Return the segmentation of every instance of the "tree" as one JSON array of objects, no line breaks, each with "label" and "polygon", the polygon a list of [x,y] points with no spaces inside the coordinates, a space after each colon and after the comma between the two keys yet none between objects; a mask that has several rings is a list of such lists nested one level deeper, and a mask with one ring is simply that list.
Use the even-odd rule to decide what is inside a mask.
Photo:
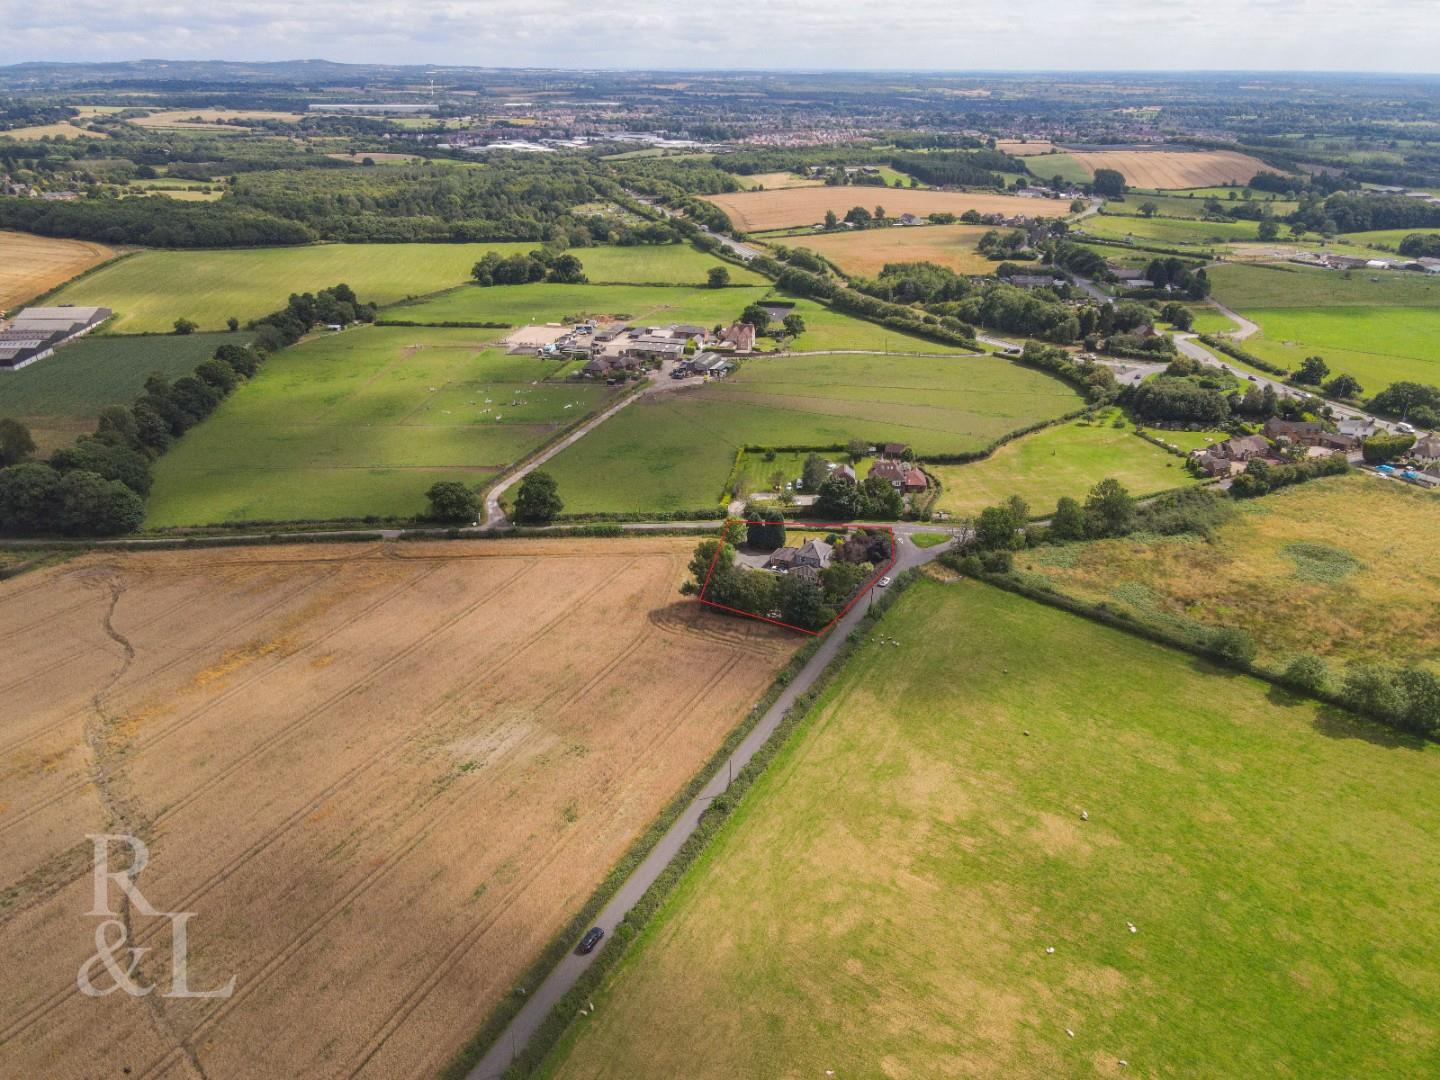
[{"label": "tree", "polygon": [[478,507],[478,498],[468,485],[458,481],[440,481],[431,486],[426,493],[429,504],[429,518],[445,522],[470,522],[474,520]]},{"label": "tree", "polygon": [[863,516],[880,520],[897,520],[904,511],[904,503],[902,495],[888,480],[872,476],[865,479],[859,486],[861,501],[860,512]]},{"label": "tree", "polygon": [[1361,448],[1364,461],[1371,465],[1387,463],[1399,457],[1411,448],[1416,440],[1414,435],[1397,434],[1374,435],[1363,440]]},{"label": "tree", "polygon": [[824,606],[821,588],[795,575],[786,575],[781,577],[776,588],[776,599],[783,621],[806,629],[817,629],[824,624],[821,617]]},{"label": "tree", "polygon": [[743,310],[740,316],[740,321],[752,325],[757,334],[763,334],[769,327],[771,320],[770,312],[758,303],[752,303]]},{"label": "tree", "polygon": [[187,318],[182,317],[176,319],[173,325],[173,332],[177,335],[188,335],[194,333],[198,328],[198,324]]},{"label": "tree", "polygon": [[983,549],[997,549],[1006,550],[1018,548],[1024,541],[1018,531],[1021,523],[1017,522],[1008,506],[1001,505],[984,508],[976,520],[975,529],[975,540],[977,545]]},{"label": "tree", "polygon": [[1259,222],[1257,229],[1257,236],[1260,241],[1267,242],[1275,240],[1279,234],[1279,225],[1273,220],[1267,219]]},{"label": "tree", "polygon": [[1363,391],[1363,387],[1353,375],[1343,373],[1338,375],[1324,386],[1324,391],[1327,396],[1339,399],[1352,399],[1360,397]]},{"label": "tree", "polygon": [[730,282],[729,270],[724,266],[718,265],[710,268],[707,273],[707,283],[710,288],[717,289],[726,287]]},{"label": "tree", "polygon": [[862,497],[858,487],[838,475],[831,475],[820,485],[817,496],[816,509],[823,517],[838,522],[849,521],[860,515],[863,503]]},{"label": "tree", "polygon": [[733,546],[716,538],[709,538],[699,542],[688,565],[691,577],[681,589],[687,595],[699,592],[714,567],[714,574],[722,574],[733,570],[736,551]]},{"label": "tree", "polygon": [[1100,168],[1096,170],[1092,185],[1093,190],[1100,195],[1111,198],[1122,197],[1126,189],[1126,180],[1122,173],[1113,169]]},{"label": "tree", "polygon": [[119,481],[142,497],[149,493],[152,481],[149,469],[149,459],[143,454],[127,445],[117,445],[92,437],[85,437],[70,446],[56,450],[50,457],[50,465],[62,475],[77,470],[92,472],[106,480]]},{"label": "tree", "polygon": [[1159,209],[1158,205],[1152,201],[1141,202],[1139,207],[1140,213],[1147,218],[1153,218]]},{"label": "tree", "polygon": [[1163,305],[1161,309],[1161,318],[1181,331],[1189,331],[1193,325],[1193,313],[1181,303],[1171,301]]},{"label": "tree", "polygon": [[238,331],[240,324],[238,318],[232,316],[227,319],[227,328],[232,332]]},{"label": "tree", "polygon": [[869,448],[866,442],[858,437],[852,437],[847,443],[847,452],[853,463],[858,463],[865,455]]},{"label": "tree", "polygon": [[36,445],[28,428],[21,422],[12,418],[0,418],[0,468],[16,465],[28,459],[36,450]]},{"label": "tree", "polygon": [[69,535],[113,536],[134,532],[144,520],[144,504],[140,496],[120,481],[106,479],[95,473],[77,469],[62,476],[56,489],[58,504],[56,521],[61,531]]},{"label": "tree", "polygon": [[239,382],[239,377],[233,368],[223,360],[213,357],[200,363],[195,369],[196,376],[223,395],[228,395]]},{"label": "tree", "polygon": [[1066,496],[1059,500],[1050,525],[1050,535],[1057,540],[1080,540],[1085,538],[1086,532],[1085,516],[1080,504],[1076,499]]},{"label": "tree", "polygon": [[562,511],[563,503],[557,492],[556,482],[550,474],[542,471],[536,471],[528,474],[521,482],[514,506],[515,517],[518,522],[530,524],[548,524]]},{"label": "tree", "polygon": [[1084,511],[1087,533],[1096,537],[1119,536],[1127,534],[1133,526],[1135,511],[1134,501],[1123,485],[1113,478],[1106,478],[1094,486],[1087,496]]},{"label": "tree", "polygon": [[832,230],[838,227],[839,220],[836,214],[833,210],[827,210],[824,217],[824,226],[826,230]]},{"label": "tree", "polygon": [[806,328],[803,316],[793,313],[785,316],[782,323],[785,333],[792,338],[796,338],[804,333]]},{"label": "tree", "polygon": [[1284,684],[1300,692],[1315,695],[1325,691],[1329,683],[1328,667],[1322,658],[1313,654],[1301,654],[1291,660],[1281,677]]},{"label": "tree", "polygon": [[579,258],[570,254],[562,254],[555,259],[545,276],[545,280],[551,283],[574,284],[582,284],[588,281]]},{"label": "tree", "polygon": [[777,510],[770,508],[760,511],[755,511],[747,507],[745,514],[747,521],[747,544],[755,548],[772,551],[785,545],[786,539],[786,531],[783,521],[783,515]]},{"label": "tree", "polygon": [[1258,651],[1255,641],[1248,631],[1238,627],[1221,627],[1216,629],[1209,635],[1206,644],[1209,651],[1224,662],[1242,668],[1247,668],[1253,663]]},{"label": "tree", "polygon": [[0,531],[20,534],[53,531],[58,499],[59,474],[47,464],[36,462],[27,462],[0,470]]},{"label": "tree", "polygon": [[1304,385],[1317,386],[1321,385],[1329,373],[1328,364],[1319,356],[1309,356],[1304,359],[1293,375],[1293,381]]},{"label": "tree", "polygon": [[812,452],[807,455],[803,464],[802,471],[803,488],[806,492],[813,493],[818,492],[821,486],[829,477],[831,471],[826,460],[819,455]]}]

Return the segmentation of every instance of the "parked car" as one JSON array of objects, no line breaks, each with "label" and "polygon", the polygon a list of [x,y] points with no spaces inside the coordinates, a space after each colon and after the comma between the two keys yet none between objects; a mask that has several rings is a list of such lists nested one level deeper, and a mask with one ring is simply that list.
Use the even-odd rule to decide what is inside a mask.
[{"label": "parked car", "polygon": [[604,930],[596,925],[586,932],[580,941],[575,952],[580,955],[586,955],[592,952],[604,936]]},{"label": "parked car", "polygon": [[882,577],[878,583],[878,587],[888,587],[891,582],[891,578],[887,576],[886,577]]},{"label": "parked car", "polygon": [[1396,431],[1406,434],[1411,434],[1415,433],[1415,428],[1408,423],[1402,421],[1396,423]]}]

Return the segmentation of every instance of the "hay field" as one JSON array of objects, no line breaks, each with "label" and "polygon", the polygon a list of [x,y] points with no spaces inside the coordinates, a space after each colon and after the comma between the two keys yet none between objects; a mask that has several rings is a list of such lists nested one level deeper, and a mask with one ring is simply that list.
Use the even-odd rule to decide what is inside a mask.
[{"label": "hay field", "polygon": [[1165,190],[1195,188],[1232,183],[1246,186],[1259,171],[1276,171],[1256,158],[1233,151],[1118,151],[1070,152],[1070,156],[1091,174],[1102,167],[1122,172],[1130,186]]},{"label": "hay field", "polygon": [[1016,139],[1001,139],[996,141],[996,150],[1017,157],[1023,157],[1049,154],[1055,152],[1058,148],[1048,140],[1033,140],[1023,141]]},{"label": "hay field", "polygon": [[829,209],[841,217],[857,204],[871,210],[878,204],[892,217],[905,213],[920,215],[941,212],[961,214],[970,209],[986,215],[1065,217],[1069,212],[1069,203],[1062,200],[1040,200],[987,192],[960,192],[913,189],[820,186],[816,187],[730,193],[705,197],[725,212],[737,228],[746,233],[820,223]]},{"label": "hay field", "polygon": [[792,188],[825,186],[825,180],[821,178],[811,178],[801,177],[789,172],[772,172],[735,177],[748,190],[762,188],[769,190]]},{"label": "hay field", "polygon": [[[693,539],[642,539],[282,547],[88,556],[0,584],[0,632],[7,644],[0,781],[0,941],[7,972],[0,984],[0,1051],[6,1075],[65,1079],[126,1072],[131,1076],[433,1076],[718,745],[796,647],[796,637],[752,621],[719,620],[677,596]],[[187,932],[191,989],[237,980],[228,1000],[81,996],[75,971],[95,951],[89,832],[143,834],[153,855],[137,885],[158,911],[195,911]],[[140,977],[168,988],[169,922],[130,913],[136,940],[150,949]]]},{"label": "hay field", "polygon": [[81,138],[107,139],[110,135],[102,131],[92,131],[81,128],[68,121],[60,121],[49,124],[0,130],[0,138],[19,140],[35,140],[46,137],[54,138],[63,137],[68,139]]},{"label": "hay field", "polygon": [[130,121],[140,127],[166,129],[179,129],[216,126],[220,121],[275,120],[293,123],[303,119],[302,114],[290,112],[255,110],[201,109],[176,109],[157,111]]},{"label": "hay field", "polygon": [[1282,668],[1295,653],[1308,652],[1324,657],[1337,672],[1349,660],[1428,664],[1440,671],[1440,545],[1434,539],[1440,496],[1363,474],[1328,478],[1238,505],[1237,517],[1220,527],[1212,544],[1176,538],[1143,543],[1122,540],[1031,551],[1017,556],[1017,567],[1043,576],[1059,591],[1107,603],[1143,620],[1159,622],[1175,630],[1234,625],[1250,632],[1259,644],[1261,662]]},{"label": "hay field", "polygon": [[750,1077],[1029,1080],[1088,1078],[1418,1077],[1432,1075],[1440,1046],[1440,889],[1440,752],[1141,639],[973,582],[920,582],[865,635],[867,639],[593,998],[540,1075],[553,1080]]},{"label": "hay field", "polygon": [[31,299],[96,265],[115,257],[116,252],[103,244],[89,241],[50,238],[12,231],[0,231],[0,311],[8,311],[11,306]]},{"label": "hay field", "polygon": [[963,274],[988,274],[996,265],[975,250],[978,240],[989,230],[986,226],[958,225],[930,225],[827,233],[794,238],[794,246],[808,248],[831,259],[848,274],[875,275],[889,262],[931,261]]}]

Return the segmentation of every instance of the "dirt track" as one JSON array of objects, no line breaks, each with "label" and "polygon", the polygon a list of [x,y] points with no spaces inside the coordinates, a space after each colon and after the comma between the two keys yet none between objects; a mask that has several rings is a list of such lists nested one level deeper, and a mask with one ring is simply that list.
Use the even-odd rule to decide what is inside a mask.
[{"label": "dirt track", "polygon": [[[31,1076],[196,1076],[412,1076],[434,1074],[759,693],[798,641],[763,624],[719,619],[676,595],[693,540],[646,538],[629,541],[496,541],[94,555],[0,585],[0,638],[6,651],[0,741],[0,949],[9,960],[0,987],[0,1072]],[[237,975],[234,997],[218,1002],[81,996],[74,973],[94,950],[87,832],[137,831],[154,855],[138,886],[158,910],[190,911],[190,982],[203,989]],[[162,977],[169,954],[168,922],[133,915],[147,978]]]}]

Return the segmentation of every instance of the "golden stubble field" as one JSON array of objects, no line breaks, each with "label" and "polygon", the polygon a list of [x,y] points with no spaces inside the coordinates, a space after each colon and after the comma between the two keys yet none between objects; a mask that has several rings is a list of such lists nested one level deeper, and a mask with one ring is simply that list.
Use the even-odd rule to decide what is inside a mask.
[{"label": "golden stubble field", "polygon": [[970,210],[986,215],[1062,218],[1069,214],[1069,203],[1062,200],[1047,200],[980,192],[962,192],[853,186],[820,186],[721,194],[704,197],[723,210],[740,231],[751,232],[820,223],[829,209],[841,217],[854,206],[862,206],[869,210],[881,205],[891,218],[908,212],[919,216],[945,211],[958,215]]},{"label": "golden stubble field", "polygon": [[0,231],[0,310],[5,310],[45,292],[92,267],[113,258],[116,253],[105,245],[88,241],[48,238],[20,232]]},{"label": "golden stubble field", "polygon": [[991,230],[986,226],[964,225],[927,225],[824,233],[808,237],[786,238],[785,242],[794,246],[809,248],[831,259],[848,274],[875,275],[888,263],[929,261],[963,274],[983,274],[991,272],[996,265],[977,251],[979,238]]},{"label": "golden stubble field", "polygon": [[[796,647],[796,637],[756,622],[722,620],[677,595],[693,540],[649,538],[307,546],[88,556],[0,584],[0,629],[6,653],[0,745],[0,1072],[13,1077],[230,1077],[430,1076],[458,1049],[631,843],[714,750]],[[81,995],[75,975],[95,949],[89,833],[135,833],[153,856],[136,883],[155,910],[196,912],[188,926],[189,985],[204,990],[237,978],[229,999],[169,999],[170,922],[128,910],[132,944],[151,949],[136,978],[160,984],[150,997]]]},{"label": "golden stubble field", "polygon": [[1160,189],[1180,189],[1216,186],[1229,183],[1247,185],[1259,171],[1275,171],[1256,158],[1233,151],[1121,151],[1070,152],[1070,156],[1093,174],[1098,169],[1105,168],[1117,170],[1124,175],[1128,184],[1133,187]]}]

